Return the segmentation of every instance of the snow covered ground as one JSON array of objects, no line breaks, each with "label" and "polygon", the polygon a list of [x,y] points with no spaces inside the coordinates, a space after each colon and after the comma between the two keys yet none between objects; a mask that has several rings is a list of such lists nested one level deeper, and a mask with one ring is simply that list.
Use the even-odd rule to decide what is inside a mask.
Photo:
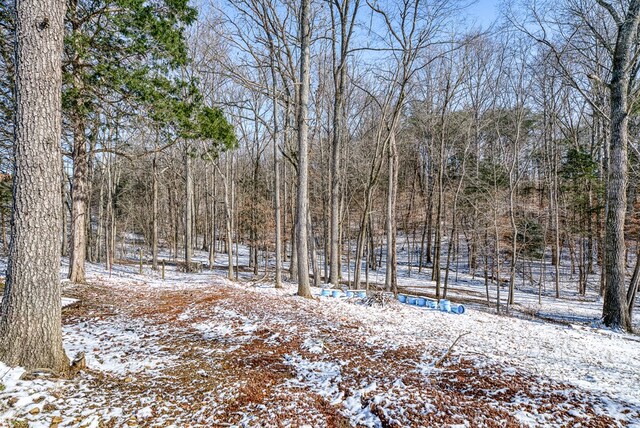
[{"label": "snow covered ground", "polygon": [[[527,319],[536,319],[583,327],[599,326],[602,315],[602,298],[599,294],[600,278],[597,273],[588,275],[586,292],[583,296],[577,293],[578,278],[576,274],[571,274],[570,260],[562,259],[560,269],[560,298],[555,298],[554,279],[554,271],[548,264],[543,272],[539,261],[526,262],[531,265],[531,269],[527,269],[527,278],[523,279],[521,270],[517,269],[514,304],[509,307],[511,315]],[[462,263],[457,266],[453,265],[449,277],[447,298],[454,302],[463,303],[472,309],[492,313],[496,313],[497,287],[494,282],[489,283],[488,298],[482,270],[478,270],[475,276],[469,272],[468,266]],[[420,273],[415,264],[416,255],[412,255],[412,264],[409,263],[409,253],[400,249],[398,253],[398,284],[400,291],[435,298],[436,283],[431,280],[431,269],[425,266]],[[371,287],[383,284],[386,272],[383,256],[381,266],[376,270],[371,271],[369,277]],[[219,253],[214,266],[219,274],[224,275],[227,269],[227,256]],[[249,249],[241,245],[237,259],[240,266],[249,266]],[[507,306],[508,288],[503,284],[500,288],[500,310],[504,312]],[[640,293],[633,316],[634,328],[640,332]],[[342,267],[342,279],[348,280],[353,278],[354,263],[348,268],[345,262]],[[208,259],[206,253],[196,252],[195,260],[206,264]],[[245,271],[239,273],[240,280],[254,280],[252,273]],[[270,271],[273,270],[273,257],[270,257]],[[259,277],[263,276],[264,267],[260,266]],[[630,265],[628,271],[629,278],[634,266]],[[365,286],[363,272],[362,277],[362,287]],[[284,268],[288,268],[288,263],[284,263]],[[441,274],[444,279],[444,269]],[[446,258],[446,253],[441,257]]]},{"label": "snow covered ground", "polygon": [[[460,316],[394,302],[369,307],[359,300],[322,297],[310,300],[296,297],[292,283],[277,291],[268,280],[229,282],[222,271],[183,274],[168,266],[165,280],[146,266],[141,276],[136,265],[117,265],[110,273],[96,265],[88,265],[89,286],[65,285],[65,295],[82,300],[80,304],[64,311],[64,345],[70,357],[81,351],[86,353],[88,369],[72,380],[49,379],[19,380],[25,370],[0,366],[0,426],[67,427],[130,426],[372,426],[640,426],[640,337],[601,328],[596,322],[600,305],[592,295],[582,300],[574,296],[558,301],[545,296],[540,306],[527,289],[518,291],[521,315],[530,310],[551,312],[566,320],[562,324],[533,317],[496,315],[492,307],[470,301],[470,311]],[[481,287],[461,275],[448,297],[466,299],[465,288]],[[427,278],[416,278],[403,275],[401,285],[429,286]],[[438,363],[457,338],[449,356]]]}]

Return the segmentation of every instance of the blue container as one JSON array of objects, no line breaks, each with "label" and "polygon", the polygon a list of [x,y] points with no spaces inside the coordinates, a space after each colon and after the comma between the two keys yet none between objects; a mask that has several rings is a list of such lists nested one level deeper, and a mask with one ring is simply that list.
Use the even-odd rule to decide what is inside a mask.
[{"label": "blue container", "polygon": [[415,297],[411,297],[409,295],[406,299],[406,303],[410,304],[411,305],[415,305],[417,299]]},{"label": "blue container", "polygon": [[464,314],[465,312],[465,307],[462,305],[457,305],[453,304],[455,305],[451,305],[451,310],[453,313],[460,314]]},{"label": "blue container", "polygon": [[347,291],[346,292],[346,297],[348,298],[352,298],[354,296],[354,292],[349,290]]},{"label": "blue container", "polygon": [[331,295],[331,290],[324,288],[321,291],[321,296],[327,297]]},{"label": "blue container", "polygon": [[367,295],[366,291],[362,290],[363,291],[358,291],[357,293],[357,297],[362,298],[366,298],[367,296]]},{"label": "blue container", "polygon": [[446,312],[450,312],[451,310],[451,305],[450,301],[445,299],[441,299],[439,302],[439,307],[441,311]]},{"label": "blue container", "polygon": [[423,307],[426,305],[426,299],[421,297],[418,297],[416,300],[416,305]]},{"label": "blue container", "polygon": [[436,301],[428,299],[428,301],[426,298],[426,307],[430,308],[431,309],[435,309],[437,308],[437,304]]},{"label": "blue container", "polygon": [[338,298],[336,297],[341,297],[342,293],[342,291],[338,290],[333,290],[332,293],[332,297]]},{"label": "blue container", "polygon": [[398,294],[397,298],[399,302],[404,303],[406,302],[406,298],[408,297],[402,294]]}]

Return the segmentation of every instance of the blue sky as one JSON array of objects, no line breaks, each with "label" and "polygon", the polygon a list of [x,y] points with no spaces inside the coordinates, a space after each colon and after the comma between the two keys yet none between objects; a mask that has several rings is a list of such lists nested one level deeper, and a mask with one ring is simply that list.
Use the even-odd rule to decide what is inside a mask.
[{"label": "blue sky", "polygon": [[499,3],[499,0],[479,0],[474,4],[468,7],[468,13],[470,20],[476,20],[478,24],[485,28],[493,22],[497,16],[497,7]]}]

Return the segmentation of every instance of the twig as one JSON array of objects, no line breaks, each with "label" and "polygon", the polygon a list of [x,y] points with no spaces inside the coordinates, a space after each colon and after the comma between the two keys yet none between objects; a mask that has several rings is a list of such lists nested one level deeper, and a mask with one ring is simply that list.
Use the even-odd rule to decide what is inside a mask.
[{"label": "twig", "polygon": [[460,334],[450,346],[444,354],[434,363],[434,367],[438,368],[442,365],[449,355],[454,347],[462,337],[467,335],[471,333],[470,332],[467,332]]},{"label": "twig", "polygon": [[247,282],[251,282],[254,283],[254,287],[259,283],[263,282],[268,276],[268,273],[266,273],[260,278],[251,279],[251,280]]},{"label": "twig", "polygon": [[11,368],[10,366],[2,376],[0,376],[0,381],[3,381],[4,379],[11,370]]}]

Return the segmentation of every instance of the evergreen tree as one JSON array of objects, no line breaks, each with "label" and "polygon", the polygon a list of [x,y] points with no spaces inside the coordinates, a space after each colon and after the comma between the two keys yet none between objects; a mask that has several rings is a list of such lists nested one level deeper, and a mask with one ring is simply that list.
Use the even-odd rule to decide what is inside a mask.
[{"label": "evergreen tree", "polygon": [[63,105],[72,140],[71,148],[73,167],[70,260],[69,278],[74,282],[83,282],[85,278],[84,262],[86,257],[89,187],[89,161],[96,144],[94,131],[103,119],[100,107],[105,104],[116,107],[125,119],[130,112],[147,106],[158,112],[172,112],[178,114],[193,107],[189,105],[177,108],[177,99],[184,89],[192,90],[192,85],[172,77],[178,69],[188,63],[184,29],[196,19],[196,11],[188,5],[187,0],[166,0],[155,2],[139,0],[106,0],[100,1],[70,0],[66,18],[67,34],[63,69],[64,75]]}]

